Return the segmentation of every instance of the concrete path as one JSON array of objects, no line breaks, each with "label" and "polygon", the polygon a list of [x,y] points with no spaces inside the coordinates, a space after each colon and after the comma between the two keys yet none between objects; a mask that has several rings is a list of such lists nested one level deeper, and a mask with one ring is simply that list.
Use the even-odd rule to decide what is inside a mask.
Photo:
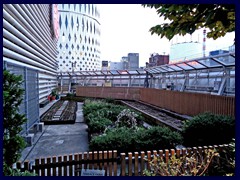
[{"label": "concrete path", "polygon": [[55,125],[50,125],[44,126],[44,131],[41,133],[37,133],[36,137],[34,138],[34,142],[33,146],[26,148],[22,153],[21,161],[28,160],[32,162],[37,158],[62,155],[67,155],[81,152],[85,152],[89,150],[88,143],[88,134],[86,130],[88,126],[84,122],[83,114],[82,109],[83,103],[78,102],[78,109],[76,113],[76,120],[75,124]]}]

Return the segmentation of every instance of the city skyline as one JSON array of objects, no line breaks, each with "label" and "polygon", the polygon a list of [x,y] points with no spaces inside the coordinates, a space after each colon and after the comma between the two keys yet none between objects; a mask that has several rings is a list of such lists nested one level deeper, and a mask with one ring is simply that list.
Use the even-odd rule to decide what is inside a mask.
[{"label": "city skyline", "polygon": [[[125,56],[129,53],[139,53],[139,65],[143,67],[148,60],[151,53],[168,54],[170,53],[171,44],[184,42],[185,41],[198,41],[202,44],[203,35],[201,30],[196,31],[192,36],[188,35],[183,37],[179,36],[174,37],[171,41],[165,38],[161,38],[156,35],[151,35],[149,29],[153,26],[162,23],[163,19],[158,16],[155,9],[145,8],[139,4],[99,4],[100,13],[101,35],[100,40],[101,44],[100,48],[101,54],[101,60],[106,60],[116,62],[120,61],[121,57]],[[225,37],[219,38],[217,40],[209,39],[206,40],[206,52],[219,49],[225,49],[232,45],[234,41],[235,35],[234,31],[231,33],[227,33]]]}]

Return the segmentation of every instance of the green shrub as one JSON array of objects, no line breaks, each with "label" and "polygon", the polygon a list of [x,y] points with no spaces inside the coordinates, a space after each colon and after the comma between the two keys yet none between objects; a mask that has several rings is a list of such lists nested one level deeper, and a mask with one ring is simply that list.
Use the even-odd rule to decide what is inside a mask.
[{"label": "green shrub", "polygon": [[3,80],[3,136],[3,171],[4,175],[9,175],[9,171],[14,163],[20,159],[21,155],[21,151],[25,146],[26,144],[23,138],[20,134],[22,130],[23,125],[26,121],[27,120],[25,116],[19,113],[19,106],[21,105],[23,98],[24,91],[21,87],[23,81],[21,76],[18,76],[11,73],[7,70],[4,70],[3,75],[4,75]]},{"label": "green shrub", "polygon": [[96,118],[93,118],[89,121],[88,126],[89,130],[91,130],[88,132],[92,134],[97,133],[103,133],[107,126],[111,125],[112,123],[112,121],[108,120],[110,119],[104,118],[94,117]]},{"label": "green shrub", "polygon": [[232,117],[220,115],[215,115],[211,113],[203,113],[192,118],[192,120],[186,121],[183,128],[184,145],[187,146],[197,146],[212,145],[216,145],[228,143],[235,137],[235,121]]},{"label": "green shrub", "polygon": [[124,127],[120,127],[122,128],[118,128],[110,130],[106,134],[99,136],[94,137],[90,142],[89,147],[90,151],[101,151],[112,150],[116,150],[119,152],[117,153],[127,152],[125,153],[129,152],[134,149],[133,143],[134,135],[134,134],[131,129]]},{"label": "green shrub", "polygon": [[173,148],[176,144],[181,144],[182,140],[182,138],[180,134],[176,132],[171,131],[169,128],[163,127],[155,127],[148,129],[140,128],[136,131],[130,128],[124,127],[119,127],[121,128],[112,129],[106,132],[106,134],[101,136],[95,137],[91,140],[89,146],[91,151],[113,150],[117,150],[119,153],[126,152],[124,153],[136,151],[158,150],[168,148],[168,149]]},{"label": "green shrub", "polygon": [[150,150],[161,150],[175,148],[176,145],[182,144],[183,140],[183,139],[180,133],[173,131],[170,128],[166,127],[154,126],[156,127],[154,127],[147,129],[142,129],[136,132],[135,141],[135,146],[138,151],[145,150],[143,151]]}]

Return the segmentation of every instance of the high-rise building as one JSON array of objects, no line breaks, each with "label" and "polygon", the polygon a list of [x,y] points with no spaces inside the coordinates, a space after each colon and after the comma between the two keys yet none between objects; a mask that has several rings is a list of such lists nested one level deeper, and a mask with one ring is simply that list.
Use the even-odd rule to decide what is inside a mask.
[{"label": "high-rise building", "polygon": [[128,69],[131,70],[135,70],[139,68],[139,53],[128,53]]},{"label": "high-rise building", "polygon": [[170,63],[169,62],[169,55],[163,55],[155,54],[151,54],[151,57],[149,59],[149,67],[158,66],[162,65]]},{"label": "high-rise building", "polygon": [[100,14],[96,4],[58,4],[59,14],[59,18],[60,32],[58,44],[58,52],[59,50],[58,59],[58,72],[86,71],[99,70],[101,69],[100,52],[100,21],[99,23]]}]

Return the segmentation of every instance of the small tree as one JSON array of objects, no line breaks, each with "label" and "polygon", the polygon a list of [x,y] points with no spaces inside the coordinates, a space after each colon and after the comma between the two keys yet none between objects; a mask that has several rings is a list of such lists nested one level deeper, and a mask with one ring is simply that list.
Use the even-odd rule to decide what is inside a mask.
[{"label": "small tree", "polygon": [[3,81],[3,110],[4,120],[3,125],[4,129],[3,146],[3,157],[4,175],[12,175],[12,169],[11,171],[12,166],[21,156],[20,151],[25,147],[25,143],[24,139],[18,134],[22,131],[22,126],[23,124],[26,120],[25,115],[21,115],[19,112],[19,107],[21,103],[23,98],[22,98],[24,91],[21,87],[22,82],[22,78],[23,77],[12,74],[8,71],[4,69],[3,76],[4,74]]}]

